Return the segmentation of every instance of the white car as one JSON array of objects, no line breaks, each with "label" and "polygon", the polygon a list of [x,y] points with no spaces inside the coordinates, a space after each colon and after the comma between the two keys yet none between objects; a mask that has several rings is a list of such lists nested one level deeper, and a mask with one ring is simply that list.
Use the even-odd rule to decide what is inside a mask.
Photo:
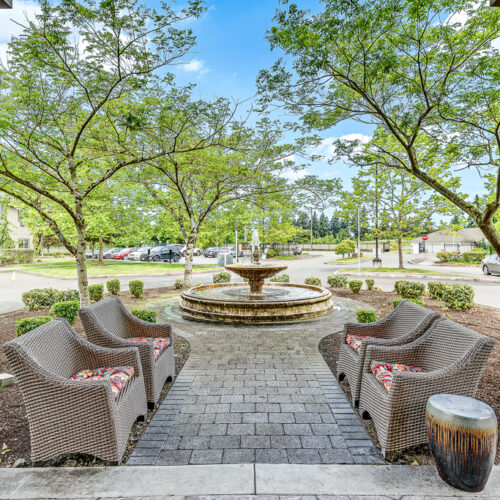
[{"label": "white car", "polygon": [[147,254],[149,248],[147,247],[141,247],[127,256],[127,260],[132,261],[137,261],[146,260],[146,258],[142,258],[140,257],[144,254],[148,255]]}]

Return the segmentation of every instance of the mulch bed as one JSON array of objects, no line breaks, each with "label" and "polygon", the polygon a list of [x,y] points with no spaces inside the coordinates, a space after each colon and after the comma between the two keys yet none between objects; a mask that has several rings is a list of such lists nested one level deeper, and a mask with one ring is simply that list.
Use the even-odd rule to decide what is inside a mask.
[{"label": "mulch bed", "polygon": [[[25,459],[26,465],[30,465],[30,438],[27,417],[19,386],[16,384],[0,390],[0,467],[10,467],[19,459]],[[0,347],[6,342],[15,337],[16,321],[28,316],[49,315],[49,310],[33,311],[21,310],[0,315]],[[107,465],[107,463],[94,457],[80,454],[60,456],[58,459],[49,461],[42,465],[48,466],[98,466]],[[129,292],[120,292],[120,298],[129,309],[146,304],[153,299],[161,295],[180,292],[170,287],[144,290],[144,298],[140,299],[131,297]],[[189,356],[190,350],[189,343],[178,335],[174,335],[174,344],[176,375],[179,373]],[[128,446],[123,461],[125,462],[133,447],[153,416],[155,410],[147,412],[145,421],[136,423],[132,429]],[[9,372],[8,362],[0,349],[0,372]],[[160,405],[173,383],[165,383],[159,402]],[[85,336],[83,327],[78,317],[74,327],[79,333]]]},{"label": "mulch bed", "polygon": [[[474,311],[463,311],[443,310],[443,302],[425,297],[423,299],[426,307],[463,325],[482,334],[495,338],[497,342],[491,354],[480,382],[476,398],[489,404],[494,410],[500,422],[500,309],[478,305]],[[354,299],[369,305],[371,309],[376,310],[379,318],[383,317],[393,310],[392,300],[401,297],[394,292],[386,292],[378,290],[363,290],[355,297],[350,290],[331,288],[332,293],[337,296]],[[334,374],[336,374],[337,362],[340,346],[341,334],[337,333],[325,337],[321,342],[319,348],[325,360]],[[433,461],[427,446],[419,446],[400,453],[393,457],[392,462],[397,463],[411,464],[415,461],[419,464],[432,464]],[[375,429],[371,420],[362,420],[373,441],[378,445]],[[350,392],[347,381],[343,380],[341,386],[352,404]],[[500,464],[500,441],[497,448],[496,464]]]}]

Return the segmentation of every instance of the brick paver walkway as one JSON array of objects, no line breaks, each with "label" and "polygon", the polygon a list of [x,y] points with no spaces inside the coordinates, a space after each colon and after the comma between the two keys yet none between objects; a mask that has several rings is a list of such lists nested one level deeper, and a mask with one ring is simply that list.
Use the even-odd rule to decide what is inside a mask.
[{"label": "brick paver walkway", "polygon": [[277,463],[378,464],[384,462],[319,352],[317,343],[326,335],[341,330],[345,322],[352,320],[355,302],[336,298],[336,310],[326,318],[312,322],[275,327],[240,327],[189,322],[174,322],[174,331],[186,338],[191,343],[191,356],[134,450],[127,465],[161,465],[243,463]]}]

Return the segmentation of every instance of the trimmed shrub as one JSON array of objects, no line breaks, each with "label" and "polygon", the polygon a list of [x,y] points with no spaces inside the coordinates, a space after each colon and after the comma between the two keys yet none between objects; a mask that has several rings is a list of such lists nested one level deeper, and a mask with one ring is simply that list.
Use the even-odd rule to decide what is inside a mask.
[{"label": "trimmed shrub", "polygon": [[394,291],[399,294],[400,294],[400,288],[401,284],[405,283],[409,283],[409,281],[405,280],[396,280],[394,284]]},{"label": "trimmed shrub", "polygon": [[487,254],[487,250],[481,248],[477,248],[470,251],[465,252],[462,254],[465,261],[471,263],[480,263],[482,260]]},{"label": "trimmed shrub", "polygon": [[51,309],[51,313],[56,317],[60,317],[66,319],[72,325],[73,325],[78,315],[79,305],[80,307],[79,301],[76,300],[72,301],[58,302],[53,305]]},{"label": "trimmed shrub", "polygon": [[348,285],[351,291],[355,294],[359,293],[361,291],[362,287],[362,281],[360,280],[352,280],[348,282]]},{"label": "trimmed shrub", "polygon": [[345,254],[352,255],[356,250],[356,244],[354,241],[346,239],[347,240],[342,240],[335,248],[335,250],[334,250],[336,254],[344,256]]},{"label": "trimmed shrub", "polygon": [[305,284],[315,286],[321,286],[321,279],[317,277],[307,277],[304,282]]},{"label": "trimmed shrub", "polygon": [[109,293],[113,295],[119,295],[120,291],[120,283],[119,279],[111,279],[106,282],[106,286]]},{"label": "trimmed shrub", "polygon": [[375,311],[371,310],[358,310],[356,313],[356,318],[359,324],[360,323],[369,323],[376,322],[377,320],[377,315]]},{"label": "trimmed shrub", "polygon": [[89,291],[90,299],[96,302],[101,300],[103,299],[104,289],[104,285],[102,284],[94,284],[89,286]]},{"label": "trimmed shrub", "polygon": [[368,290],[372,290],[374,286],[375,282],[373,279],[366,279],[365,281]]},{"label": "trimmed shrub", "polygon": [[56,302],[60,302],[77,301],[79,300],[79,292],[76,290],[65,290],[59,292],[57,298]]},{"label": "trimmed shrub", "polygon": [[131,311],[131,313],[138,318],[144,321],[152,323],[155,323],[157,318],[157,312],[152,310],[139,309],[135,309]]},{"label": "trimmed shrub", "polygon": [[428,292],[430,297],[436,300],[443,300],[443,296],[446,288],[447,288],[448,284],[440,282],[434,281],[430,281],[427,286],[428,288]]},{"label": "trimmed shrub", "polygon": [[16,336],[18,337],[52,320],[52,317],[48,316],[32,316],[34,317],[29,317],[16,321]]},{"label": "trimmed shrub", "polygon": [[59,291],[55,289],[51,288],[45,288],[41,289],[33,289],[23,293],[22,298],[23,302],[28,310],[37,310],[50,308],[58,299]]},{"label": "trimmed shrub", "polygon": [[448,285],[444,291],[443,295],[443,299],[445,303],[447,308],[457,310],[466,310],[474,308],[474,290],[470,285],[454,284],[452,285]]},{"label": "trimmed shrub", "polygon": [[403,298],[410,299],[421,299],[422,294],[425,290],[425,284],[421,282],[407,282],[399,285],[399,293]]},{"label": "trimmed shrub", "polygon": [[334,288],[347,288],[348,284],[348,277],[344,275],[339,274],[336,274],[328,276],[327,280],[329,285]]},{"label": "trimmed shrub", "polygon": [[12,248],[7,249],[3,249],[0,256],[0,264],[8,265],[9,264],[29,264],[33,262],[35,258],[35,253],[34,249]]},{"label": "trimmed shrub", "polygon": [[174,283],[174,288],[177,289],[182,289],[184,285],[184,281],[181,279],[176,279]]},{"label": "trimmed shrub", "polygon": [[273,276],[273,277],[270,278],[270,282],[279,282],[288,283],[290,280],[290,278],[288,274],[284,273]]},{"label": "trimmed shrub", "polygon": [[461,255],[459,251],[441,251],[443,252],[438,252],[436,255],[440,262],[450,262],[459,260]]},{"label": "trimmed shrub", "polygon": [[410,299],[401,298],[399,299],[395,299],[393,302],[393,306],[395,309],[397,305],[401,302],[405,300],[412,302],[421,306],[424,307],[424,303],[423,301],[418,299],[414,299],[410,298]]},{"label": "trimmed shrub", "polygon": [[213,275],[213,282],[216,283],[229,283],[231,280],[231,276],[229,272],[224,271]]},{"label": "trimmed shrub", "polygon": [[271,258],[279,256],[281,253],[279,249],[274,247],[270,247],[272,248],[267,249],[266,253],[266,257],[269,258]]},{"label": "trimmed shrub", "polygon": [[140,280],[133,280],[129,282],[129,288],[131,295],[137,298],[143,298],[144,282]]}]

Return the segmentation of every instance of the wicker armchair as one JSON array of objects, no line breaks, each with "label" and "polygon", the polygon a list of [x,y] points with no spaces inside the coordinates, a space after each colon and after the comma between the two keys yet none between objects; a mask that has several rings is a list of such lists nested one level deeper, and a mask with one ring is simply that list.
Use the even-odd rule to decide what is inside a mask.
[{"label": "wicker armchair", "polygon": [[[361,379],[366,350],[369,345],[392,346],[405,344],[414,340],[424,333],[440,315],[409,301],[401,301],[394,310],[381,320],[373,323],[349,323],[345,324],[341,343],[337,368],[337,376],[341,381],[345,375],[348,381],[354,406],[358,406],[360,397]],[[348,335],[369,336],[370,338],[363,339],[358,354],[349,346],[346,339]]]},{"label": "wicker armchair", "polygon": [[[173,379],[175,375],[175,368],[173,346],[173,333],[170,325],[163,323],[150,323],[137,318],[128,311],[117,296],[112,296],[79,310],[80,317],[88,340],[98,345],[110,348],[133,347],[138,348],[142,365],[146,389],[146,394],[149,407],[153,407],[160,396],[165,381],[169,378]],[[158,338],[168,338],[170,342],[169,347],[155,360],[152,341],[142,342],[137,342],[130,339],[135,337]]]},{"label": "wicker armchair", "polygon": [[[3,349],[19,384],[27,412],[31,438],[31,457],[34,462],[47,460],[66,453],[84,453],[93,455],[112,462],[118,462],[124,453],[131,428],[138,417],[145,415],[147,409],[144,382],[137,349],[107,349],[93,345],[81,337],[66,320],[57,318],[5,344]],[[109,380],[75,381],[71,377],[80,371],[107,366],[134,366],[135,373],[117,398],[113,393]]]},{"label": "wicker armchair", "polygon": [[[412,343],[401,346],[390,347],[374,345],[368,347],[364,361],[361,389],[360,408],[364,416],[368,413],[373,420],[384,455],[399,450],[426,442],[425,409],[427,399],[432,395],[439,393],[447,393],[474,397],[488,358],[495,344],[494,339],[481,335],[450,320],[442,318],[434,322],[430,329]],[[389,391],[377,380],[371,369],[371,361],[419,366],[425,373],[393,371],[392,384]]]}]

